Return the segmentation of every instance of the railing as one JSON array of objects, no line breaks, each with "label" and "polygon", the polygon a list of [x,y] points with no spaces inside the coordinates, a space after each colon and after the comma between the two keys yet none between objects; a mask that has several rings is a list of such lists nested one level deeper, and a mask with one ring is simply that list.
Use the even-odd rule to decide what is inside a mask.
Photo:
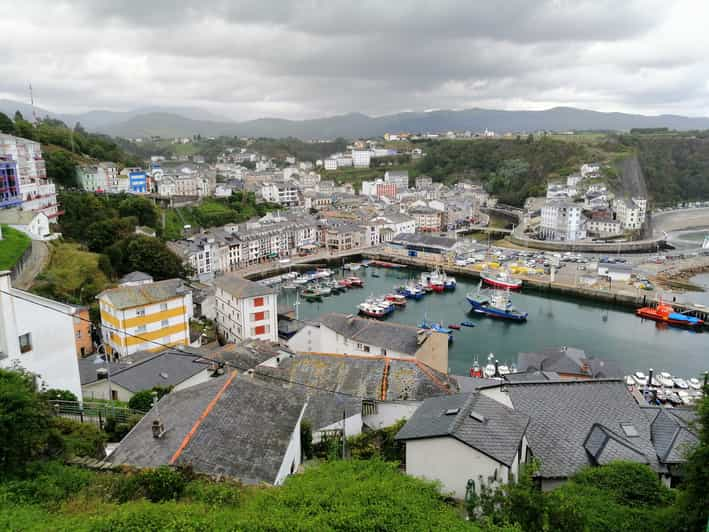
[{"label": "railing", "polygon": [[115,419],[117,423],[124,423],[134,416],[144,416],[145,412],[123,407],[117,407],[105,402],[89,402],[54,400],[49,402],[57,415],[78,421],[82,423],[89,423],[97,425],[102,430],[107,418],[111,418]]}]

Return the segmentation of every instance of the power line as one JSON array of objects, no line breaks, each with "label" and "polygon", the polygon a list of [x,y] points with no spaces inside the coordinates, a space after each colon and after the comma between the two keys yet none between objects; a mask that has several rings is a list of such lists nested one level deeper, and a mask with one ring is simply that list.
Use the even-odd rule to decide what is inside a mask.
[{"label": "power line", "polygon": [[[122,333],[126,335],[164,348],[170,351],[171,354],[196,358],[200,358],[214,363],[221,366],[223,365],[228,366],[239,371],[246,372],[253,370],[254,375],[311,389],[326,393],[341,395],[362,400],[372,400],[372,398],[349,393],[336,390],[332,390],[270,374],[258,372],[253,368],[244,368],[228,361],[216,359],[200,354],[192,354],[181,351],[172,346],[128,332],[124,329],[118,329],[111,326],[104,326],[110,331]],[[93,327],[93,322],[89,319],[56,309],[46,304],[12,293],[0,289],[0,293],[13,297],[44,308],[88,323]]]}]

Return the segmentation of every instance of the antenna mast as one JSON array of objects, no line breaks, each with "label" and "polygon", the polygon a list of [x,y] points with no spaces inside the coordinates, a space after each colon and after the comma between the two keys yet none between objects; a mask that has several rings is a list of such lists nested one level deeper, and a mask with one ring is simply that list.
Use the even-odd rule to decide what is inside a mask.
[{"label": "antenna mast", "polygon": [[29,86],[29,88],[31,104],[33,121],[33,122],[36,126],[38,121],[37,119],[36,110],[35,110],[33,94],[33,89],[30,81]]}]

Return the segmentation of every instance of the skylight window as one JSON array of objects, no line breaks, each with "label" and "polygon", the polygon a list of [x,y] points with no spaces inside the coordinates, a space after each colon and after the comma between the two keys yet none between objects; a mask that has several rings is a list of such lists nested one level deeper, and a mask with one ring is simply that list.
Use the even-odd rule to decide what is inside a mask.
[{"label": "skylight window", "polygon": [[479,422],[484,423],[485,421],[485,417],[482,415],[474,411],[471,411],[470,413],[470,417]]},{"label": "skylight window", "polygon": [[453,408],[445,410],[445,415],[455,415],[459,413],[460,409],[458,408]]},{"label": "skylight window", "polygon": [[620,423],[620,426],[627,437],[637,437],[640,435],[635,427],[635,426],[630,423]]}]

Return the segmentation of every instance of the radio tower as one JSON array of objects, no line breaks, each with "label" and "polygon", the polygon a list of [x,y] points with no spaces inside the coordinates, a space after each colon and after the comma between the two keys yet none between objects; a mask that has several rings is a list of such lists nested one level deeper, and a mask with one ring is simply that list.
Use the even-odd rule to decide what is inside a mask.
[{"label": "radio tower", "polygon": [[30,81],[29,86],[30,97],[32,110],[32,111],[33,122],[36,126],[38,121],[34,104],[33,93],[31,82]]}]

